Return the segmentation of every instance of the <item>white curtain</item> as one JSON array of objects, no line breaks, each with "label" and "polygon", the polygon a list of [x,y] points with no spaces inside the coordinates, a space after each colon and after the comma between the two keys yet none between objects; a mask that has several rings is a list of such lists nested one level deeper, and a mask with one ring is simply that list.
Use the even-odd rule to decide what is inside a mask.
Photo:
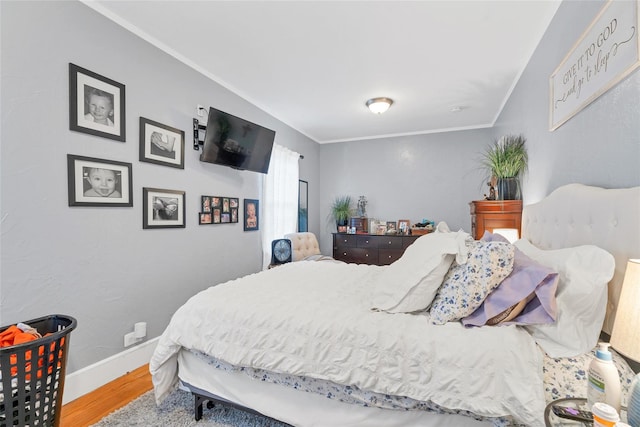
[{"label": "white curtain", "polygon": [[271,260],[271,243],[274,239],[281,238],[286,234],[296,232],[297,227],[298,209],[299,153],[274,143],[270,162],[269,171],[263,182],[262,225],[263,269],[267,268]]}]

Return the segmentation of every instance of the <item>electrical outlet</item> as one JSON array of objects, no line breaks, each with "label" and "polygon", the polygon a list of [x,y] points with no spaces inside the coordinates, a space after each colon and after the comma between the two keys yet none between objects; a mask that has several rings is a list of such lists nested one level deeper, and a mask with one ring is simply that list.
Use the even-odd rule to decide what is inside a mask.
[{"label": "electrical outlet", "polygon": [[124,347],[128,347],[136,343],[138,341],[137,340],[135,336],[135,332],[131,332],[124,335]]},{"label": "electrical outlet", "polygon": [[197,105],[197,115],[200,117],[204,117],[205,115],[206,109],[201,105]]}]

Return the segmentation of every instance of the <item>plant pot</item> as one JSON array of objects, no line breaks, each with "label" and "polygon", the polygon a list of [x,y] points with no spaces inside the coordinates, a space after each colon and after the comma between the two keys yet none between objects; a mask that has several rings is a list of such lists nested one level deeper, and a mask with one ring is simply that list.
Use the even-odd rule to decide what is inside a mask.
[{"label": "plant pot", "polygon": [[347,231],[348,219],[343,219],[345,220],[336,220],[337,231],[340,233],[343,233]]},{"label": "plant pot", "polygon": [[497,200],[521,200],[521,194],[519,182],[518,178],[497,178]]}]

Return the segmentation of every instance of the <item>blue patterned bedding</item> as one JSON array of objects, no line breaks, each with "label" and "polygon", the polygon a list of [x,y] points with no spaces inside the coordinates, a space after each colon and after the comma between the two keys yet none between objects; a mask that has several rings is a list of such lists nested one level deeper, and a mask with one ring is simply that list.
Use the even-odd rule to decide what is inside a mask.
[{"label": "blue patterned bedding", "polygon": [[[198,357],[214,368],[229,372],[241,372],[256,380],[264,381],[307,392],[318,394],[345,403],[389,409],[400,410],[418,410],[444,414],[457,414],[467,416],[478,420],[491,422],[494,427],[523,426],[512,421],[511,417],[492,418],[482,417],[467,411],[453,410],[441,407],[431,402],[424,402],[401,396],[386,395],[358,389],[357,387],[345,386],[317,379],[270,372],[263,370],[234,366],[199,352],[193,352]],[[545,355],[543,369],[544,376],[545,398],[547,403],[560,398],[571,397],[585,397],[587,388],[587,369],[590,362],[595,356],[595,348],[591,353],[569,358],[551,358]],[[621,356],[611,350],[615,364],[621,377],[622,389],[622,405],[626,406],[628,391],[635,374]]]}]

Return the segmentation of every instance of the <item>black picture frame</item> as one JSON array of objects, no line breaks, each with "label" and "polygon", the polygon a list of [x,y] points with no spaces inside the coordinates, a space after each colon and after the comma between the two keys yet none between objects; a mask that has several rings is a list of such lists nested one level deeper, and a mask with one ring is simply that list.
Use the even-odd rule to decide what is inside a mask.
[{"label": "black picture frame", "polygon": [[[199,213],[199,225],[209,224],[239,223],[239,198],[224,196],[217,196],[201,195],[201,210]],[[203,216],[206,214],[210,214],[210,222],[209,217]]]},{"label": "black picture frame", "polygon": [[139,124],[139,161],[177,168],[184,169],[185,147],[185,131],[160,123],[144,117],[140,117]]},{"label": "black picture frame", "polygon": [[143,229],[172,228],[186,228],[186,207],[185,203],[186,195],[185,191],[144,187],[143,190]]},{"label": "black picture frame", "polygon": [[[70,130],[107,138],[122,142],[126,142],[125,85],[69,62],[69,110]],[[103,120],[107,122],[104,124],[99,122]]]},{"label": "black picture frame", "polygon": [[[244,199],[244,212],[243,221],[244,231],[255,231],[259,230],[259,199]],[[253,220],[250,210],[253,205],[253,212],[256,220]]]},{"label": "black picture frame", "polygon": [[68,203],[70,207],[82,206],[103,207],[133,207],[132,163],[67,154],[68,182]]},{"label": "black picture frame", "polygon": [[198,215],[198,221],[199,225],[205,225],[212,224],[212,213],[210,212],[200,212]]}]

